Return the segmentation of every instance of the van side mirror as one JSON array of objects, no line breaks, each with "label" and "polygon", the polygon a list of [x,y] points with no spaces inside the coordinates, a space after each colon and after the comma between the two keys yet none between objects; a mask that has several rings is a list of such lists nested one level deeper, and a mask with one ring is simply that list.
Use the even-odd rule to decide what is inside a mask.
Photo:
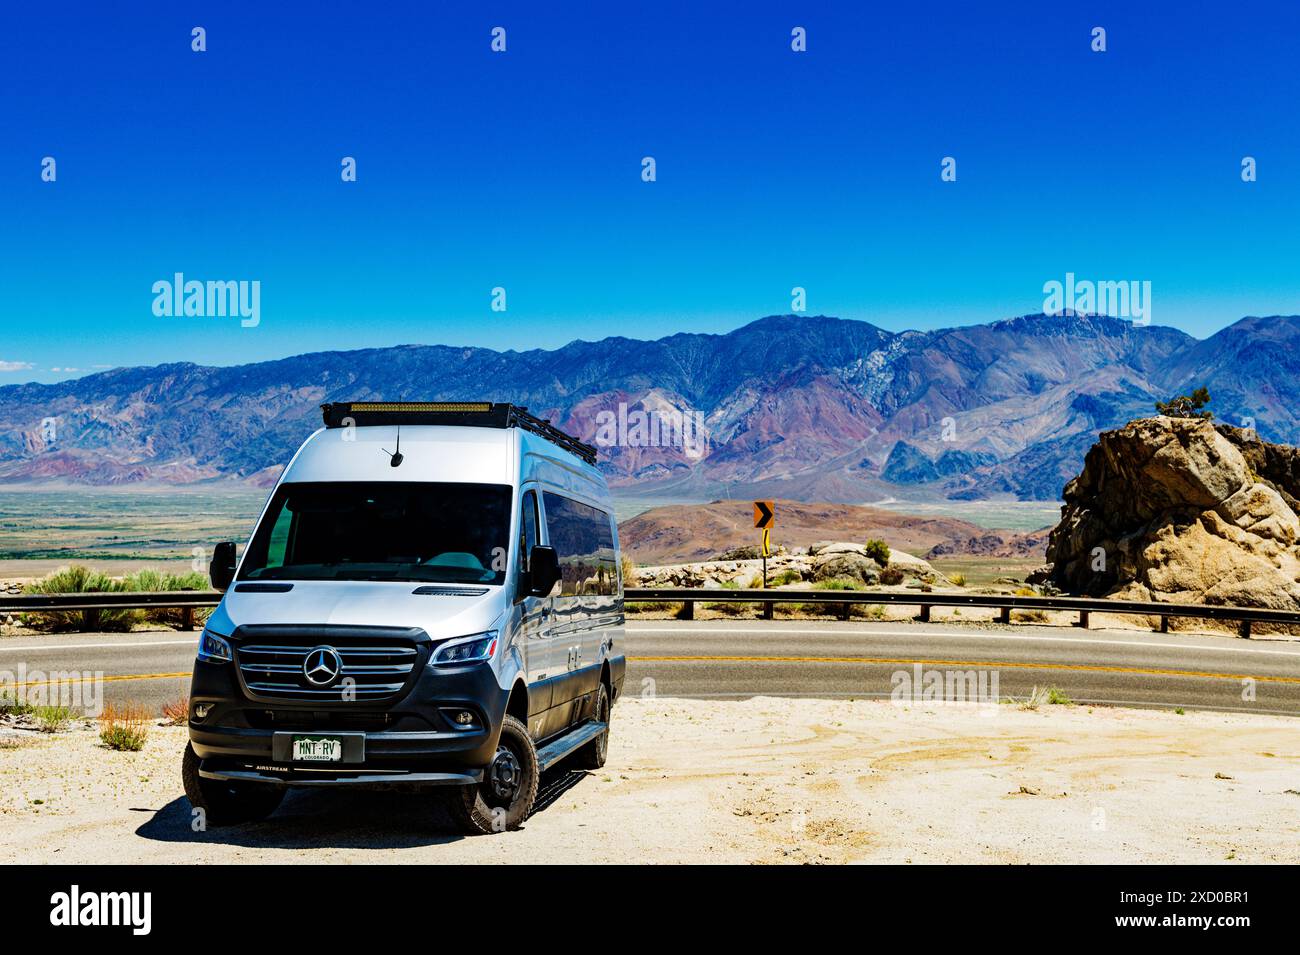
[{"label": "van side mirror", "polygon": [[226,541],[219,543],[215,546],[212,559],[209,565],[209,578],[213,588],[219,591],[225,591],[230,585],[234,578],[236,570],[236,563],[235,542]]},{"label": "van side mirror", "polygon": [[549,596],[554,587],[562,578],[557,553],[553,547],[542,545],[534,545],[530,551],[527,593],[531,596],[542,597]]}]

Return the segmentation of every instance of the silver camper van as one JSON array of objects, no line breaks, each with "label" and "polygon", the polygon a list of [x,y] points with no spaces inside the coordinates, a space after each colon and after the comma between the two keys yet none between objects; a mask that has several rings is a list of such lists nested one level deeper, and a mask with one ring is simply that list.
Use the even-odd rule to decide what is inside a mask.
[{"label": "silver camper van", "polygon": [[501,403],[353,402],[322,405],[324,425],[307,439],[284,470],[238,560],[233,542],[218,545],[210,569],[213,586],[226,593],[202,633],[193,674],[183,778],[188,798],[215,825],[264,818],[293,786],[440,787],[458,824],[475,834],[514,829],[530,814],[542,772],[566,757],[593,769],[605,764],[611,714],[625,677],[623,590],[617,529],[607,485],[595,464],[595,450],[518,407]]}]

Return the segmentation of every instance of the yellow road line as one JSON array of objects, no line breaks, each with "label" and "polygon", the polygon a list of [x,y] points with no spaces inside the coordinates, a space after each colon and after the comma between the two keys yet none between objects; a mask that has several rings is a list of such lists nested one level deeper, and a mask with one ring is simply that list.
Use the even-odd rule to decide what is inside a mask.
[{"label": "yellow road line", "polygon": [[972,668],[1010,668],[1088,671],[1219,679],[1239,681],[1249,679],[1261,682],[1300,684],[1300,678],[1273,676],[1261,676],[1167,669],[1055,663],[1038,663],[995,661],[971,661],[913,658],[795,656],[629,656],[628,661],[649,662],[705,662],[802,663],[915,664]]},{"label": "yellow road line", "polygon": [[[106,682],[177,678],[189,678],[192,674],[191,670],[186,672],[131,675],[105,675],[99,678]],[[60,685],[71,683],[89,682],[85,678],[76,677],[68,680],[29,681],[18,683],[0,683],[0,686],[12,686],[19,687]],[[88,680],[93,682],[96,678],[92,676]]]}]

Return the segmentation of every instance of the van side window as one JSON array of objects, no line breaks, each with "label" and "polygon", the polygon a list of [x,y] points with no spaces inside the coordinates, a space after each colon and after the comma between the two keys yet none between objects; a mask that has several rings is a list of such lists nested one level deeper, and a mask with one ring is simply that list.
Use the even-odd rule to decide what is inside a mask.
[{"label": "van side window", "polygon": [[538,526],[537,501],[535,492],[529,489],[522,498],[522,510],[520,526],[520,568],[526,572],[529,568],[529,560],[532,548],[538,543]]},{"label": "van side window", "polygon": [[611,518],[607,512],[546,490],[543,495],[550,546],[556,550],[562,573],[562,596],[614,594],[618,586]]}]

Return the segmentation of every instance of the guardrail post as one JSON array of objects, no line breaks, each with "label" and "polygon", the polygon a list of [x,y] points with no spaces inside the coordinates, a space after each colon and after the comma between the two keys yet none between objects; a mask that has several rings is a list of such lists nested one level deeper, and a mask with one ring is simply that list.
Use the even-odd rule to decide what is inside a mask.
[{"label": "guardrail post", "polygon": [[922,622],[930,622],[931,616],[931,606],[928,604],[922,604],[920,607],[920,612],[917,619]]},{"label": "guardrail post", "polygon": [[1089,625],[1089,610],[1080,610],[1079,615],[1078,626],[1084,629],[1088,629]]},{"label": "guardrail post", "polygon": [[771,601],[767,601],[762,604],[762,619],[767,620],[772,620],[774,616],[773,609],[775,604]]},{"label": "guardrail post", "polygon": [[1242,621],[1241,632],[1241,637],[1247,639],[1251,639],[1251,621],[1248,619]]},{"label": "guardrail post", "polygon": [[682,609],[678,616],[678,619],[687,620],[694,620],[694,610],[695,602],[691,600],[683,602]]},{"label": "guardrail post", "polygon": [[1161,615],[1160,622],[1160,633],[1168,633],[1169,629],[1169,620],[1168,615]]},{"label": "guardrail post", "polygon": [[1011,607],[1004,607],[1000,609],[998,620],[1000,623],[1009,624],[1011,621]]}]

